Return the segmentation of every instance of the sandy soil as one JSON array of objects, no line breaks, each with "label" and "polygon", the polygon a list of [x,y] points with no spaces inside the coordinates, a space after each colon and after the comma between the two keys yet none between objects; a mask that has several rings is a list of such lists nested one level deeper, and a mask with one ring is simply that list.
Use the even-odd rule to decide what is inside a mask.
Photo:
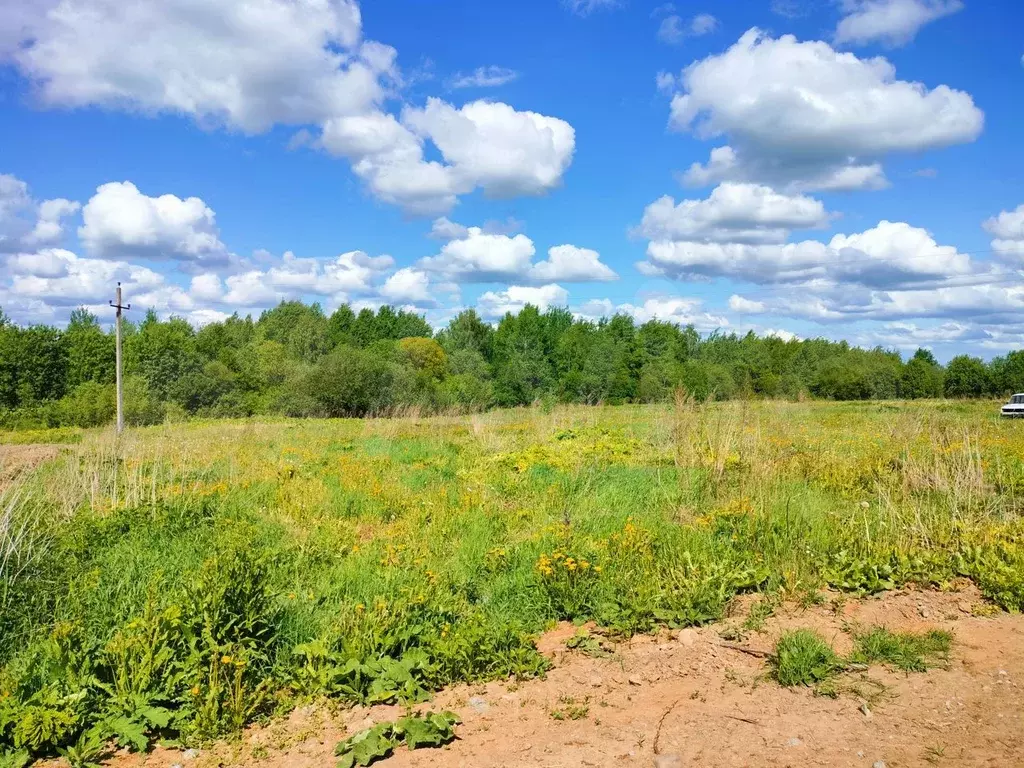
[{"label": "sandy soil", "polygon": [[[743,605],[734,618],[705,628],[640,637],[614,647],[613,654],[598,659],[564,648],[576,628],[564,625],[542,637],[540,648],[555,661],[546,679],[459,687],[440,693],[426,708],[455,710],[463,719],[456,742],[442,749],[400,750],[383,764],[386,768],[514,766],[729,766],[875,766],[881,761],[889,768],[924,765],[1024,766],[1024,615],[987,615],[973,587],[957,592],[894,592],[878,598],[808,608],[787,606],[767,621],[763,631],[737,640],[728,630],[742,622]],[[815,696],[809,689],[786,690],[767,679],[763,656],[781,630],[807,626],[819,629],[844,651],[850,647],[849,628],[876,624],[898,629],[947,628],[956,635],[953,657],[948,667],[919,674],[896,673],[879,667],[845,677],[847,691],[836,699]],[[192,753],[160,749],[148,755],[114,757],[117,768],[236,766],[286,768],[333,766],[333,745],[347,734],[402,714],[397,706],[332,711],[311,706],[294,712],[289,719],[247,731],[239,741]],[[566,707],[565,696],[588,708],[581,720],[555,720],[551,711]]]}]

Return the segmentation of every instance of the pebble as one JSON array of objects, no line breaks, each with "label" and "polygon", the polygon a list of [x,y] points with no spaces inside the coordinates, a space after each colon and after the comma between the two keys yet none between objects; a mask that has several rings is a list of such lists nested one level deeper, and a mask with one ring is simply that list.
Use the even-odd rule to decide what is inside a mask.
[{"label": "pebble", "polygon": [[488,702],[481,697],[476,696],[469,699],[468,703],[471,708],[478,713],[488,712],[489,706]]},{"label": "pebble", "polygon": [[180,763],[173,763],[170,768],[183,768],[182,764]]},{"label": "pebble", "polygon": [[642,684],[642,680],[636,676],[631,676],[628,678],[628,682],[630,685],[639,686]]},{"label": "pebble", "polygon": [[654,763],[655,768],[682,768],[683,764],[682,759],[678,754],[667,754],[663,755],[655,756]]},{"label": "pebble", "polygon": [[864,501],[860,502],[861,509],[867,509],[870,507],[870,503],[868,501]]},{"label": "pebble", "polygon": [[872,765],[872,768],[887,768],[887,766],[885,762],[881,760],[877,760],[879,761],[875,761]]},{"label": "pebble", "polygon": [[598,675],[595,675],[590,678],[589,683],[591,687],[598,688],[604,686],[604,681],[602,677]]},{"label": "pebble", "polygon": [[191,748],[186,750],[183,754],[184,759],[189,760],[193,760],[198,757],[199,753],[197,749]]},{"label": "pebble", "polygon": [[862,750],[857,752],[857,756],[858,758],[862,758],[866,755],[865,754]]},{"label": "pebble", "polygon": [[869,719],[872,717],[872,712],[870,708],[866,702],[861,704],[859,709],[864,716]]},{"label": "pebble", "polygon": [[694,645],[697,636],[695,631],[689,628],[682,630],[679,634],[679,642],[685,647],[691,647]]},{"label": "pebble", "polygon": [[802,742],[799,738],[793,737],[795,738],[790,738],[787,742],[787,746],[792,747],[796,747],[801,746]]}]

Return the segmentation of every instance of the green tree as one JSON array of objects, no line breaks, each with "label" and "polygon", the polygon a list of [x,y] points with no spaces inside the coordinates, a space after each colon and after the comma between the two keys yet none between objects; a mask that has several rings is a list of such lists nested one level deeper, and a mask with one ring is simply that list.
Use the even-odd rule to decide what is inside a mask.
[{"label": "green tree", "polygon": [[1018,350],[1008,353],[1005,357],[997,358],[992,361],[991,368],[992,387],[994,391],[1002,395],[1006,395],[1024,392],[1024,351]]},{"label": "green tree", "polygon": [[478,353],[486,360],[491,360],[494,330],[489,324],[485,323],[473,309],[468,309],[460,312],[438,336],[438,340],[451,357],[458,350],[472,350]]},{"label": "green tree", "polygon": [[960,355],[951,359],[946,367],[945,386],[946,397],[957,398],[980,397],[989,393],[990,383],[988,371],[982,359],[965,355]]},{"label": "green tree", "polygon": [[545,353],[546,335],[545,322],[536,306],[528,304],[516,315],[509,313],[502,319],[494,335],[494,355],[495,397],[498,404],[508,406],[528,404],[543,395],[551,392],[554,377],[551,361]]},{"label": "green tree", "polygon": [[199,370],[201,366],[201,359],[196,349],[195,332],[191,325],[181,317],[173,317],[166,321],[160,321],[154,312],[150,310],[136,332],[127,339],[125,344],[126,372],[140,374],[146,381],[149,389],[158,400],[166,401],[171,391],[180,379]]},{"label": "green tree", "polygon": [[901,375],[900,390],[901,396],[908,399],[941,397],[944,389],[944,381],[942,368],[935,361],[933,356],[926,350],[918,350],[926,355],[915,354],[904,367]]},{"label": "green tree", "polygon": [[96,317],[83,307],[72,311],[69,323],[64,333],[64,340],[68,355],[67,386],[72,389],[87,381],[105,383],[114,382],[115,357],[116,359],[114,335],[103,332]]},{"label": "green tree", "polygon": [[312,363],[328,352],[331,346],[328,335],[328,322],[319,304],[306,305],[300,301],[283,301],[276,307],[262,313],[256,325],[258,339],[276,341],[282,344],[291,356],[308,363]]},{"label": "green tree", "polygon": [[347,304],[341,304],[328,320],[327,334],[331,348],[344,344],[349,345],[354,344],[353,329],[355,314]]}]

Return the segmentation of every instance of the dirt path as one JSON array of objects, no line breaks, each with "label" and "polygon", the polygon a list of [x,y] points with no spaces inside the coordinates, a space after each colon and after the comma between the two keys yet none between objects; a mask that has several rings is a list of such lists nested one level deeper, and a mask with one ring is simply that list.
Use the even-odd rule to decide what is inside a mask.
[{"label": "dirt path", "polygon": [[[701,629],[637,638],[619,646],[611,657],[593,658],[564,649],[575,628],[563,626],[543,638],[541,646],[556,662],[545,680],[457,688],[440,693],[428,707],[454,709],[463,719],[456,743],[439,750],[399,751],[382,765],[391,768],[414,766],[658,766],[666,768],[689,766],[874,766],[882,762],[888,766],[1024,766],[1024,616],[1000,614],[989,618],[973,614],[979,595],[969,590],[956,593],[904,592],[846,604],[841,609],[788,607],[767,621],[763,633],[751,633],[740,645],[755,652],[769,650],[780,630],[809,626],[821,630],[843,652],[849,648],[849,626],[881,624],[893,629],[949,628],[956,638],[950,667],[909,675],[874,667],[847,680],[872,702],[865,713],[857,691],[833,699],[816,696],[808,689],[787,690],[764,678],[764,659],[723,645],[722,629],[739,624],[741,617]],[[147,756],[118,758],[117,766],[268,766],[282,768],[333,766],[332,748],[346,734],[401,714],[398,707],[374,707],[331,713],[313,707],[293,713],[289,720],[247,732],[240,742],[191,755],[162,750]],[[573,706],[588,708],[582,719],[556,720],[551,712]]]}]

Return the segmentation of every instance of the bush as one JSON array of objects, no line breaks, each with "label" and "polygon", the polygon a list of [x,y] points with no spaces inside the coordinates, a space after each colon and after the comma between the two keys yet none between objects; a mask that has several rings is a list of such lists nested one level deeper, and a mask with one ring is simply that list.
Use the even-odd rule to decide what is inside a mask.
[{"label": "bush", "polygon": [[59,402],[58,415],[61,426],[93,427],[108,423],[116,417],[116,390],[114,384],[100,384],[90,380],[79,385]]},{"label": "bush", "polygon": [[382,354],[359,348],[343,346],[338,348],[320,362],[307,378],[306,391],[318,404],[325,415],[337,417],[342,416],[361,416],[373,413],[381,413],[394,406],[406,402],[400,395],[410,389],[410,384],[400,365],[384,358]]},{"label": "bush", "polygon": [[132,426],[145,426],[162,423],[164,419],[166,406],[151,391],[145,379],[139,376],[127,376],[124,381],[124,415],[125,423]]}]

